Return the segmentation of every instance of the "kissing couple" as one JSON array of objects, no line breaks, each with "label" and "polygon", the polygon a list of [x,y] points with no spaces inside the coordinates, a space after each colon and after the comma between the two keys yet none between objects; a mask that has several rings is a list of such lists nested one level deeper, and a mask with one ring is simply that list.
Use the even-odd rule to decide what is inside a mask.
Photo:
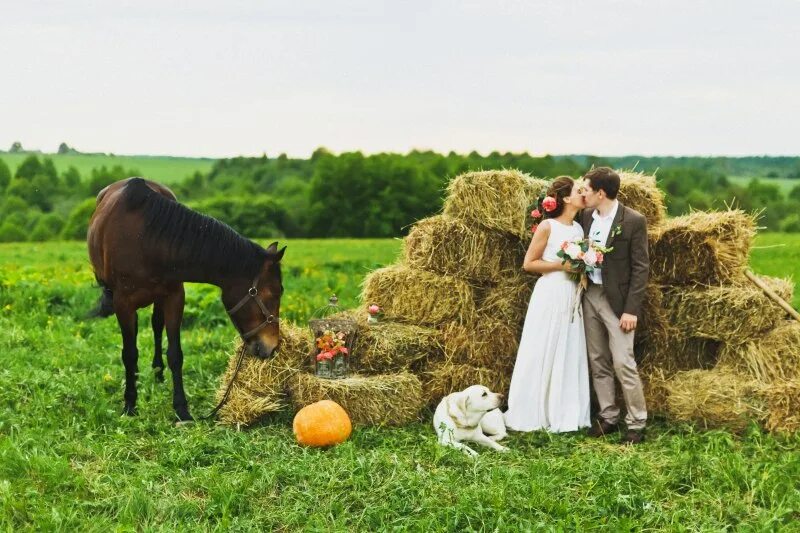
[{"label": "kissing couple", "polygon": [[[534,288],[527,311],[509,391],[508,409],[504,414],[507,429],[518,431],[570,432],[592,426],[587,435],[598,437],[620,431],[620,412],[615,393],[615,375],[621,386],[626,414],[621,442],[634,445],[643,441],[647,415],[642,385],[634,358],[634,337],[639,320],[649,273],[647,225],[643,215],[619,202],[620,176],[607,166],[590,170],[578,181],[562,175],[552,182],[542,203],[544,220],[537,225],[522,267],[528,273],[541,275]],[[600,250],[608,250],[586,274],[578,274],[563,252],[569,243],[595,243]],[[599,409],[595,422],[590,421],[589,367]],[[585,292],[578,289],[578,279],[585,275]]]}]

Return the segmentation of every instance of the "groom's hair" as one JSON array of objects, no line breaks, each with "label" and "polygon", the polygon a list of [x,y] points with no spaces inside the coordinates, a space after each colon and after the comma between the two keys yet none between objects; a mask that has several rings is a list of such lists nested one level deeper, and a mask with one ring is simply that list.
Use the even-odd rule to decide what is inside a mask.
[{"label": "groom's hair", "polygon": [[615,199],[618,193],[620,186],[620,177],[615,171],[608,167],[599,167],[589,171],[583,176],[585,180],[588,180],[590,187],[595,191],[603,190],[609,199]]}]

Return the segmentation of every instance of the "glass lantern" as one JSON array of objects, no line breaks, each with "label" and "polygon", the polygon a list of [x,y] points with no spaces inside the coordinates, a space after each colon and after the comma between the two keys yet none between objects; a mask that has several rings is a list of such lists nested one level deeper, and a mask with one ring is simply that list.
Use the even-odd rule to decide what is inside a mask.
[{"label": "glass lantern", "polygon": [[315,373],[317,377],[329,379],[340,379],[348,377],[351,371],[350,358],[357,331],[357,323],[353,320],[341,317],[338,305],[338,299],[334,293],[329,299],[328,305],[324,306],[313,313],[309,325],[315,340],[311,355],[314,363]]}]

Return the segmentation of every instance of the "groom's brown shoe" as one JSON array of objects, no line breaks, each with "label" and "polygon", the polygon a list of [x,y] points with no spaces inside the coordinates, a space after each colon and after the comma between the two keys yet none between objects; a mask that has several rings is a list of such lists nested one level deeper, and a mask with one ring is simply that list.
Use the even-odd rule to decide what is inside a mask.
[{"label": "groom's brown shoe", "polygon": [[625,434],[621,439],[621,444],[629,444],[633,445],[638,444],[644,441],[644,434],[643,430],[628,430]]},{"label": "groom's brown shoe", "polygon": [[587,433],[588,437],[598,438],[602,437],[611,433],[619,432],[619,428],[618,424],[611,424],[605,421],[597,419],[592,427]]}]

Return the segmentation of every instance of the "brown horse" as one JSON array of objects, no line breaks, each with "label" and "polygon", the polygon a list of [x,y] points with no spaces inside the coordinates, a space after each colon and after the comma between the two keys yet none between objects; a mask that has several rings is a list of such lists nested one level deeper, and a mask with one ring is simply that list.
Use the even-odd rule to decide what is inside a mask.
[{"label": "brown horse", "polygon": [[137,395],[137,309],[153,304],[152,324],[155,342],[155,352],[152,365],[158,381],[163,381],[162,334],[165,325],[168,339],[167,358],[173,381],[173,406],[180,422],[192,420],[183,388],[182,371],[183,355],[180,343],[180,333],[184,304],[184,282],[210,283],[221,288],[222,301],[251,355],[265,358],[270,357],[279,344],[279,305],[283,290],[280,263],[286,247],[278,250],[276,241],[266,249],[240,235],[223,223],[183,206],[166,186],[140,178],[132,178],[111,184],[98,194],[96,208],[90,222],[87,238],[90,259],[103,292],[94,315],[102,316],[116,315],[122,334],[122,356],[126,377],[124,414],[135,415]]}]

